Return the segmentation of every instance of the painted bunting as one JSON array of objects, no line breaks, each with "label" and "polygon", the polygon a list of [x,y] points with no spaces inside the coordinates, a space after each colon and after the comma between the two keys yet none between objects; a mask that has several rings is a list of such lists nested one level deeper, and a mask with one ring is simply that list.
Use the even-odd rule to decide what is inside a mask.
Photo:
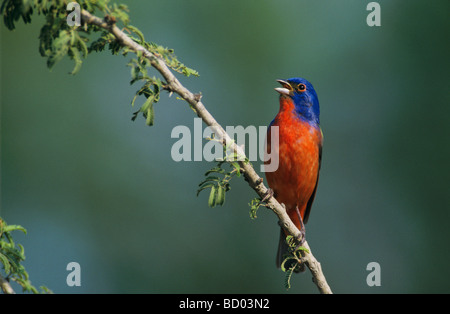
[{"label": "painted bunting", "polygon": [[[282,87],[274,88],[279,94],[279,112],[269,126],[267,136],[267,155],[277,153],[279,162],[278,167],[274,172],[266,172],[266,178],[274,197],[286,207],[287,213],[293,222],[301,231],[304,239],[304,225],[308,220],[314,198],[316,193],[321,162],[323,136],[319,122],[320,111],[318,97],[311,83],[302,78],[293,78],[286,80],[278,80]],[[281,230],[276,262],[278,267],[280,267],[288,247],[285,240],[286,234]],[[274,126],[278,126],[278,145],[271,143],[271,133]]]}]

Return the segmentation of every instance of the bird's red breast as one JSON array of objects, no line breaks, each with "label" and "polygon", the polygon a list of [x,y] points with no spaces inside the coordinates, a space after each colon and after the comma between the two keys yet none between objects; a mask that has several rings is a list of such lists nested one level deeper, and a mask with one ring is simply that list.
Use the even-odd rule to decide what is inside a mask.
[{"label": "bird's red breast", "polygon": [[[294,110],[294,105],[291,99],[287,97],[280,97],[280,110],[268,130],[267,139],[267,155],[277,153],[279,162],[278,169],[272,172],[266,172],[266,178],[269,186],[274,192],[275,198],[281,203],[285,204],[287,212],[291,219],[298,228],[302,227],[296,209],[297,207],[305,224],[306,223],[314,196],[318,179],[322,141],[322,132],[318,125],[301,118]],[[279,132],[278,148],[271,144],[271,126],[278,126]]]}]

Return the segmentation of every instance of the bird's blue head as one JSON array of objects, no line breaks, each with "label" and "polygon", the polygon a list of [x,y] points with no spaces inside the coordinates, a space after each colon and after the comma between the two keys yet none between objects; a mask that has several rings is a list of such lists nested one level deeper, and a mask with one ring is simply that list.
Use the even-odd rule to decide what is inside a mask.
[{"label": "bird's blue head", "polygon": [[319,119],[320,111],[318,97],[311,83],[305,79],[301,78],[293,78],[286,80],[276,80],[283,86],[280,88],[275,88],[276,91],[280,93],[280,100],[284,97],[290,99],[293,103],[295,108],[295,112],[303,119],[307,120],[309,122],[314,122],[319,124]]}]

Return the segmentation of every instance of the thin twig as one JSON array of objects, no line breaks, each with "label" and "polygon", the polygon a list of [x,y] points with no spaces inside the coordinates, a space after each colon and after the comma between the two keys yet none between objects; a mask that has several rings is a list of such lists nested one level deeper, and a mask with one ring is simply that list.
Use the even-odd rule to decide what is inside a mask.
[{"label": "thin twig", "polygon": [[[85,10],[81,10],[82,25],[87,24],[95,25],[104,29],[111,33],[122,45],[126,46],[135,52],[140,52],[165,79],[170,90],[177,94],[191,105],[203,122],[214,130],[217,136],[223,139],[223,143],[231,143],[229,147],[232,151],[236,152],[238,156],[246,156],[241,147],[235,144],[226,132],[204,106],[198,94],[194,94],[182,85],[166,64],[163,59],[149,51],[134,41],[110,20],[104,20],[91,14]],[[309,250],[310,254],[304,254],[303,260],[310,270],[313,276],[313,280],[321,293],[332,293],[330,288],[322,271],[320,264],[315,258],[312,253],[306,240],[303,245]],[[270,197],[266,202],[266,206],[269,208],[278,216],[280,224],[286,232],[296,238],[300,238],[300,230],[293,224],[286,211],[274,197]],[[268,190],[266,186],[262,183],[262,178],[258,175],[250,164],[243,161],[239,161],[239,165],[243,171],[244,175],[250,186],[262,199],[267,194]]]}]

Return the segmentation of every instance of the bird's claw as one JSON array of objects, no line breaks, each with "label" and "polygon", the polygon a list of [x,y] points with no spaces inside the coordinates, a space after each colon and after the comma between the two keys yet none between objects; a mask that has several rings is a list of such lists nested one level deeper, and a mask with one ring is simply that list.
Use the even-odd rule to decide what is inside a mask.
[{"label": "bird's claw", "polygon": [[274,195],[274,191],[270,188],[268,188],[265,194],[261,200],[261,203],[265,203]]},{"label": "bird's claw", "polygon": [[299,247],[303,245],[303,244],[306,240],[305,238],[306,232],[302,217],[299,211],[298,207],[296,207],[296,210],[299,218],[300,224],[300,233],[296,239],[298,243],[295,248],[296,251]]},{"label": "bird's claw", "polygon": [[306,240],[305,237],[306,234],[304,226],[301,227],[300,233],[296,239],[298,244],[295,246],[295,250],[299,250],[297,249],[304,244]]}]

